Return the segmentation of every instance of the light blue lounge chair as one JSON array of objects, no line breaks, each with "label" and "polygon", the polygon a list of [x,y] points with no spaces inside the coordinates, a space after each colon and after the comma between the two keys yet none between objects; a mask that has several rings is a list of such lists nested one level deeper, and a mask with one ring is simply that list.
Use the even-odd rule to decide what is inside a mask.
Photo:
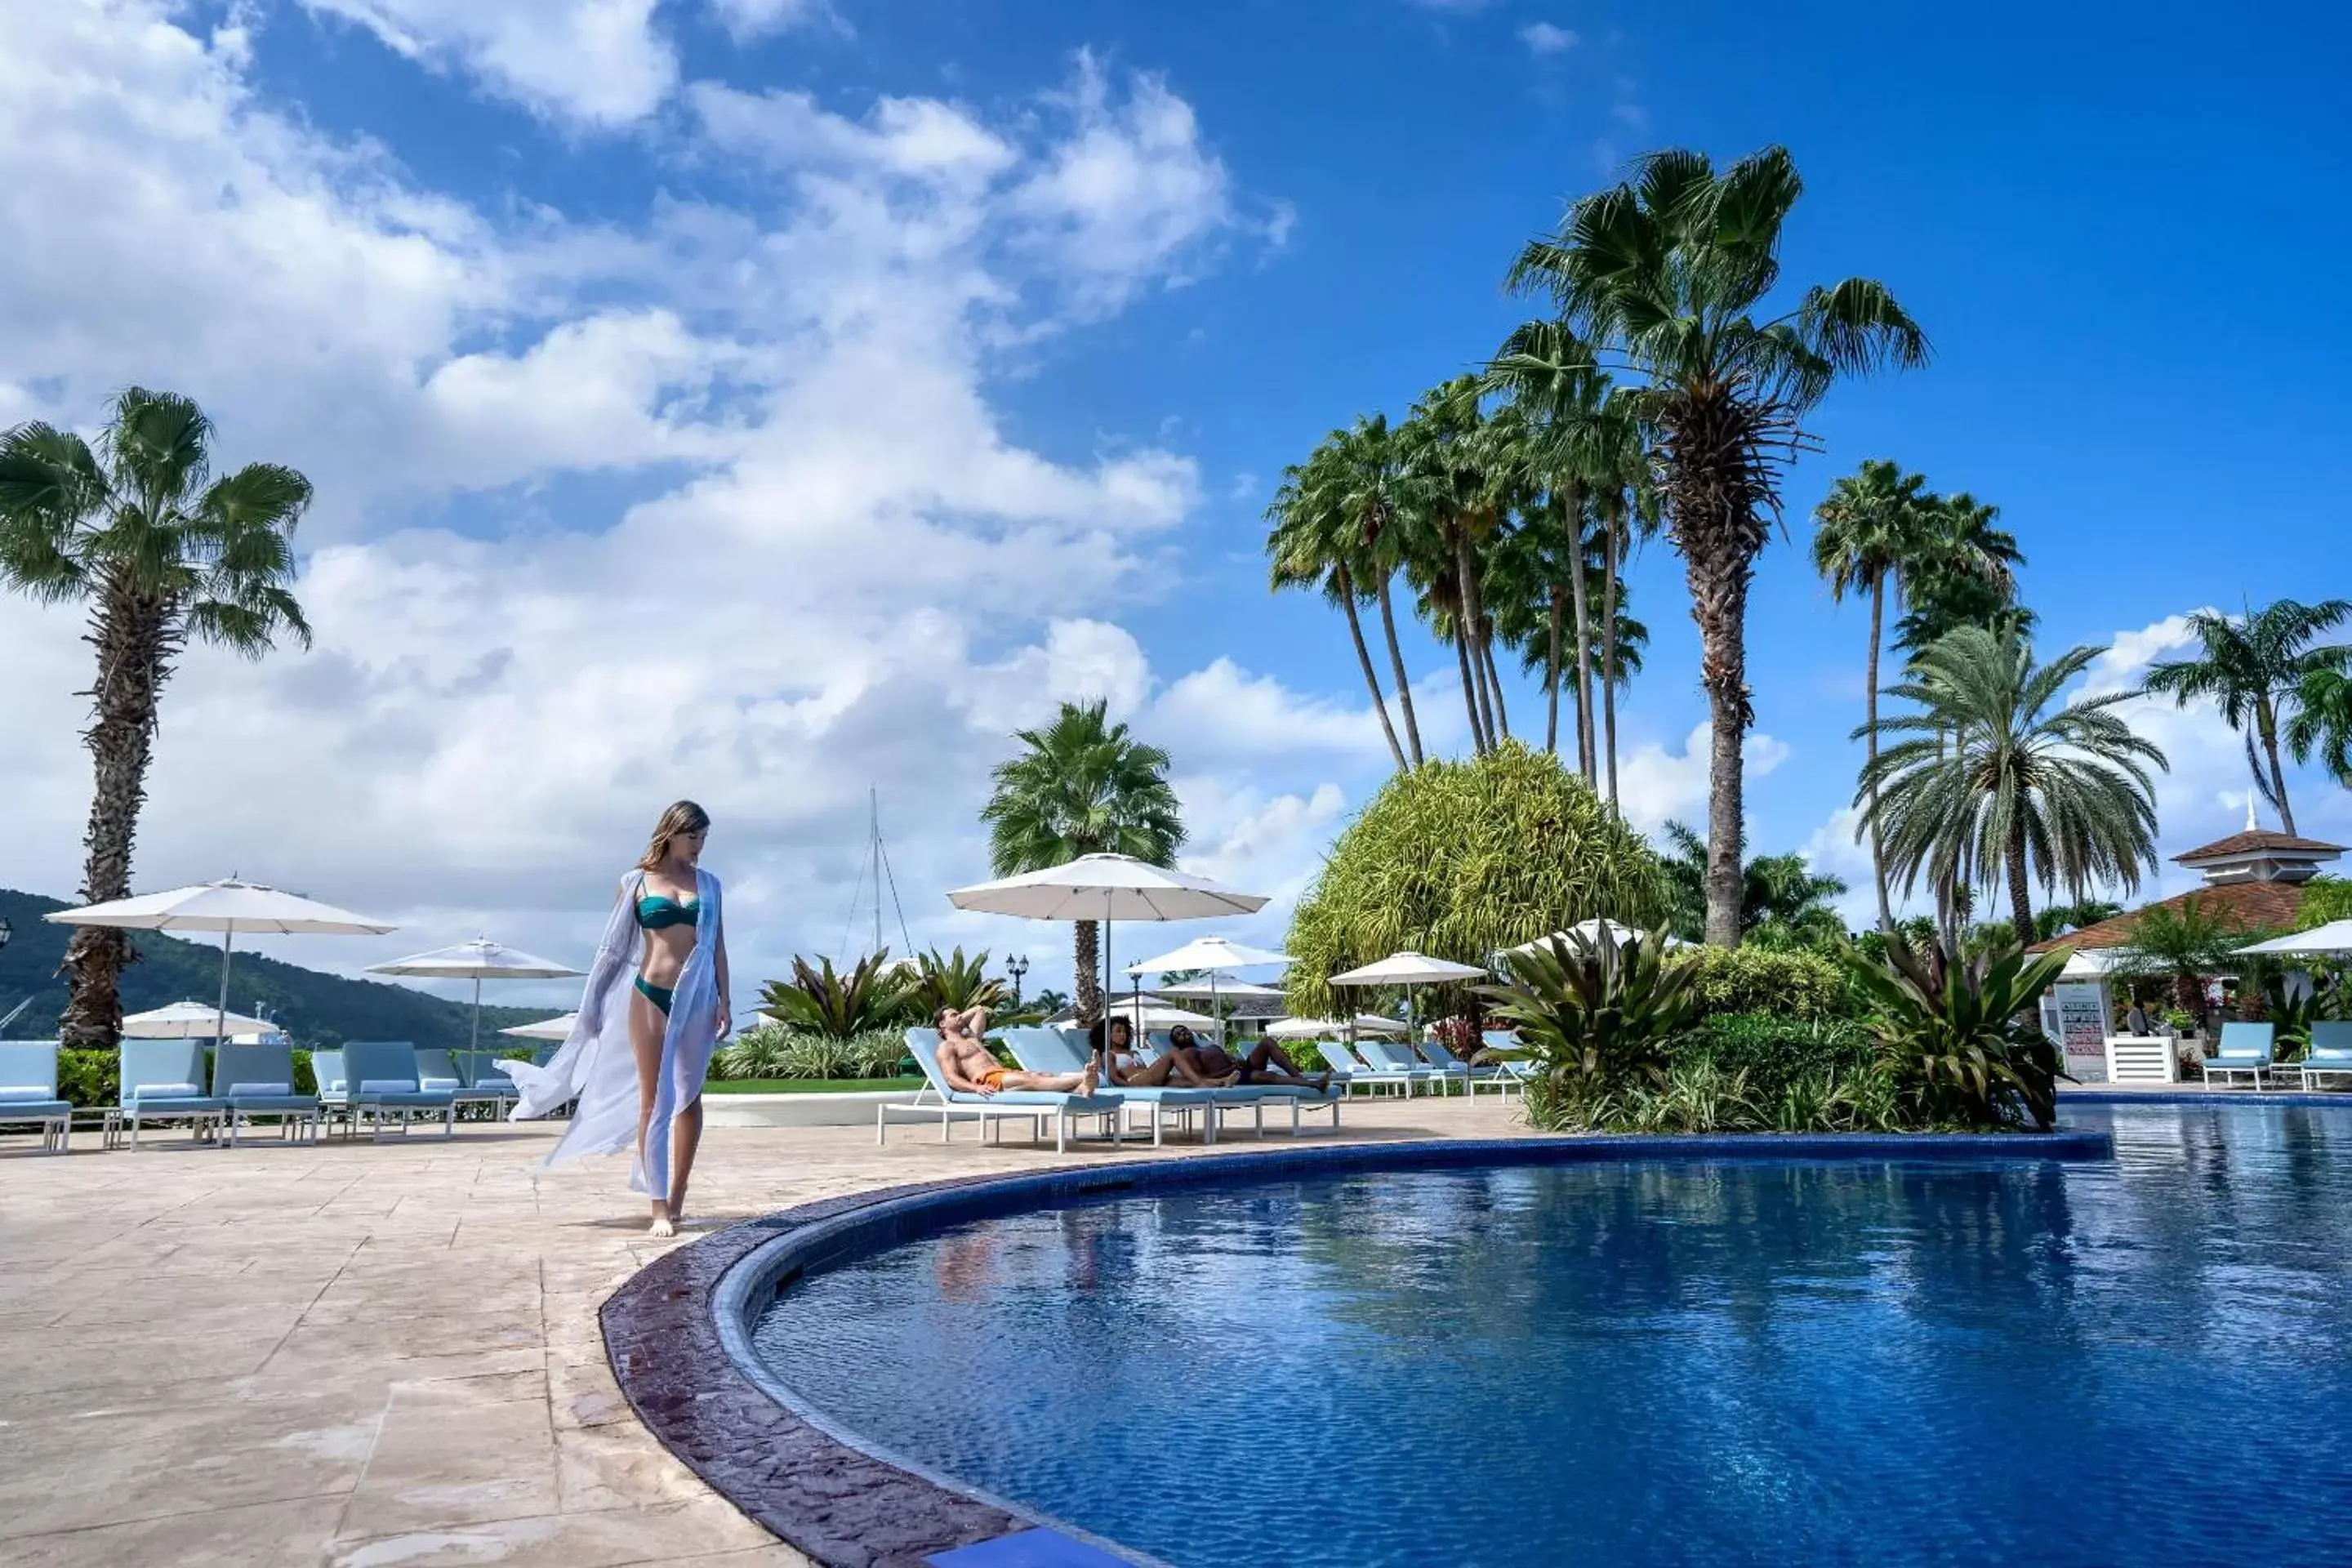
[{"label": "light blue lounge chair", "polygon": [[415,1047],[408,1042],[352,1042],[342,1047],[353,1128],[362,1115],[368,1119],[373,1141],[381,1141],[387,1112],[398,1112],[398,1124],[405,1136],[417,1112],[437,1113],[444,1123],[444,1137],[455,1136],[455,1090],[449,1088],[427,1089],[420,1082]]},{"label": "light blue lounge chair", "polygon": [[2323,1087],[2317,1080],[2329,1076],[2352,1076],[2352,1022],[2327,1021],[2312,1024],[2310,1047],[2299,1065],[2302,1087],[2308,1090]]},{"label": "light blue lounge chair", "polygon": [[293,1084],[292,1049],[289,1045],[242,1045],[228,1043],[215,1049],[213,1071],[214,1098],[221,1103],[230,1147],[236,1146],[243,1120],[258,1113],[278,1117],[281,1140],[315,1143],[320,1115],[319,1097],[296,1092]]},{"label": "light blue lounge chair", "polygon": [[[1120,1085],[1106,1091],[1118,1094],[1123,1104],[1150,1110],[1153,1146],[1162,1144],[1166,1121],[1171,1118],[1187,1128],[1194,1115],[1201,1116],[1203,1143],[1217,1142],[1224,1114],[1245,1108],[1252,1112],[1259,1136],[1264,1136],[1264,1105],[1281,1097],[1279,1089],[1240,1087],[1212,1089],[1173,1083],[1165,1087]],[[1005,1045],[1024,1068],[1036,1072],[1057,1073],[1082,1070],[1090,1054],[1085,1034],[1040,1028],[1006,1030]]]},{"label": "light blue lounge chair", "polygon": [[44,1153],[68,1152],[72,1106],[57,1095],[58,1044],[54,1041],[0,1041],[0,1125],[34,1123],[39,1125]]},{"label": "light blue lounge chair", "polygon": [[494,1089],[476,1090],[467,1077],[461,1053],[440,1048],[417,1047],[415,1051],[419,1087],[427,1091],[445,1089],[450,1092],[457,1107],[470,1104],[499,1104],[512,1095],[502,1095]]},{"label": "light blue lounge chair", "polygon": [[1463,1084],[1473,1096],[1480,1087],[1494,1087],[1506,1095],[1517,1082],[1516,1076],[1507,1072],[1501,1064],[1475,1064],[1457,1057],[1440,1039],[1431,1038],[1422,1042],[1421,1050],[1440,1072]]},{"label": "light blue lounge chair", "polygon": [[1409,1047],[1400,1044],[1367,1038],[1355,1041],[1355,1048],[1372,1071],[1368,1075],[1358,1075],[1355,1081],[1402,1085],[1408,1097],[1425,1086],[1442,1093],[1444,1082],[1437,1071],[1416,1060]]},{"label": "light blue lounge chair", "polygon": [[454,1062],[463,1084],[459,1100],[501,1104],[511,1103],[519,1098],[519,1089],[505,1068],[504,1060],[497,1052],[478,1050],[453,1053]]},{"label": "light blue lounge chair", "polygon": [[190,1122],[192,1137],[200,1142],[210,1135],[224,1113],[223,1102],[205,1092],[205,1044],[196,1040],[124,1040],[120,1047],[119,1107],[108,1114],[103,1135],[105,1147],[117,1147],[122,1142],[122,1129],[127,1122],[129,1146],[136,1151],[142,1122],[151,1119],[184,1119]]},{"label": "light blue lounge chair", "polygon": [[[1495,1065],[1507,1080],[1519,1088],[1524,1095],[1525,1085],[1538,1070],[1537,1063],[1524,1058],[1498,1061]],[[1507,1029],[1488,1029],[1481,1032],[1482,1049],[1496,1051],[1523,1051],[1526,1045],[1514,1031]]]},{"label": "light blue lounge chair", "polygon": [[2206,1059],[2203,1065],[2207,1082],[2217,1083],[2242,1073],[2250,1077],[2256,1090],[2262,1089],[2263,1074],[2272,1068],[2274,1028],[2269,1023],[2232,1022],[2224,1024],[2215,1055]]},{"label": "light blue lounge chair", "polygon": [[1005,1090],[994,1095],[982,1095],[951,1089],[936,1058],[940,1037],[935,1028],[908,1028],[905,1033],[906,1044],[927,1080],[913,1100],[881,1104],[877,1109],[877,1145],[887,1142],[887,1129],[896,1112],[905,1121],[939,1119],[943,1142],[949,1141],[955,1120],[977,1121],[985,1131],[1006,1120],[1031,1121],[1034,1140],[1042,1142],[1044,1124],[1050,1120],[1054,1123],[1055,1152],[1063,1152],[1074,1123],[1083,1117],[1107,1120],[1114,1143],[1124,1141],[1120,1117],[1122,1100],[1116,1091],[1099,1091],[1090,1098],[1066,1093],[1034,1090]]},{"label": "light blue lounge chair", "polygon": [[330,1125],[338,1119],[343,1121],[346,1135],[352,1131],[352,1120],[349,1080],[341,1047],[312,1049],[310,1062],[323,1122]]}]

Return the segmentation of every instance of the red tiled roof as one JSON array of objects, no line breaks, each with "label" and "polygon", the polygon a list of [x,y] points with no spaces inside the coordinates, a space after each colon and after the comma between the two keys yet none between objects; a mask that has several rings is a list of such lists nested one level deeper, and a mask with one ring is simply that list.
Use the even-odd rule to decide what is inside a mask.
[{"label": "red tiled roof", "polygon": [[2190,864],[2200,860],[2219,858],[2272,851],[2285,851],[2301,859],[2341,854],[2347,847],[2269,830],[2243,831],[2173,857],[2176,863]]},{"label": "red tiled roof", "polygon": [[2059,948],[2103,950],[2126,946],[2133,925],[2150,908],[2178,908],[2193,899],[2199,900],[2200,912],[2219,916],[2246,931],[2290,925],[2298,910],[2302,889],[2301,884],[2274,881],[2240,881],[2201,888],[2054,938],[2031,944],[2029,952],[2043,952]]}]

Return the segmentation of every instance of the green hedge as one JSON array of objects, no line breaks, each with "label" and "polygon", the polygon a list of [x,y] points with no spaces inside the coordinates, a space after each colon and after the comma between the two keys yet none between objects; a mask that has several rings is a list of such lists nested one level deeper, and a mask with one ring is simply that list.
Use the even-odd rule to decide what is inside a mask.
[{"label": "green hedge", "polygon": [[1746,1072],[1750,1098],[1765,1107],[1776,1105],[1790,1083],[1832,1071],[1842,1080],[1867,1067],[1874,1058],[1875,1047],[1859,1025],[1844,1019],[1802,1021],[1777,1012],[1755,1011],[1711,1016],[1674,1046],[1670,1053],[1675,1067],[1706,1060],[1726,1075]]},{"label": "green hedge", "polygon": [[1842,967],[1832,958],[1811,952],[1744,946],[1731,949],[1703,948],[1690,959],[1700,968],[1696,986],[1701,1010],[1707,1015],[1771,1014],[1811,1021],[1839,1016],[1847,1009],[1847,983]]},{"label": "green hedge", "polygon": [[[120,1055],[115,1049],[60,1049],[58,1060],[58,1095],[79,1109],[113,1108],[120,1102]],[[296,1093],[310,1094],[317,1091],[310,1050],[298,1048],[293,1051],[293,1088]],[[210,1049],[206,1050],[206,1068],[209,1073]]]}]

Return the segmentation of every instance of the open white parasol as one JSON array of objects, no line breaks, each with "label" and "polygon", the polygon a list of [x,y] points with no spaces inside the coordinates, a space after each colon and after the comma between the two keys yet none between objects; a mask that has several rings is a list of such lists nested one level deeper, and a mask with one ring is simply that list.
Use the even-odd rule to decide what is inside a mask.
[{"label": "open white parasol", "polygon": [[482,981],[561,978],[579,975],[584,972],[507,947],[484,936],[467,942],[369,967],[371,972],[414,977],[468,979],[474,980],[472,1027],[468,1048],[478,1048]]}]

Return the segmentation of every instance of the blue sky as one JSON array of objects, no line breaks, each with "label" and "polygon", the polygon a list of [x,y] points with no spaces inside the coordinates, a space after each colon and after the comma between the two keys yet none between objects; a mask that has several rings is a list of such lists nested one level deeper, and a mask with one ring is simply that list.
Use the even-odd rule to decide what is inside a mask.
[{"label": "blue sky", "polygon": [[[938,890],[986,871],[971,810],[1007,729],[1094,690],[1175,752],[1202,866],[1276,895],[1262,940],[1384,766],[1340,622],[1316,601],[1266,595],[1259,514],[1278,472],[1328,429],[1474,366],[1530,307],[1498,289],[1515,247],[1641,149],[1791,147],[1809,185],[1787,239],[1790,279],[1882,278],[1931,333],[1929,371],[1839,389],[1811,421],[1826,449],[1788,478],[1789,528],[1759,575],[1749,637],[1759,718],[1750,837],[1855,872],[1836,814],[1852,788],[1863,617],[1831,605],[1801,559],[1810,509],[1832,476],[1885,455],[2000,506],[2048,645],[2123,642],[2098,679],[2122,685],[2198,605],[2326,595],[2347,489],[2340,375],[2352,335],[2331,278],[2348,238],[2328,155],[2343,142],[2342,23],[2314,6],[2231,25],[2185,7],[1633,6],[1511,1],[883,5],[851,0],[325,0],[273,5],[79,0],[0,19],[8,216],[47,244],[1,262],[0,416],[95,423],[110,389],[133,378],[185,387],[218,414],[227,456],[294,461],[321,481],[306,589],[321,646],[254,669],[199,656],[172,691],[140,884],[243,869],[394,913],[422,947],[490,927],[524,944],[578,942],[646,820],[674,793],[709,797],[753,964],[838,944],[866,784],[880,784],[918,942],[1019,942],[1051,966],[1059,938],[946,916]],[[81,652],[69,616],[0,606],[0,645],[26,677],[0,720],[31,761],[21,808],[38,831],[0,880],[68,891],[88,775],[71,741]],[[1655,644],[1623,714],[1637,820],[1700,812],[1696,653],[1675,557],[1660,543],[1639,563],[1633,593]],[[2163,797],[2168,853],[2242,821],[2244,770],[2210,715],[2147,714],[2177,763]],[[1446,654],[1415,636],[1425,715],[1456,707]],[[2302,777],[2306,828],[2352,833],[2342,790]]]}]

